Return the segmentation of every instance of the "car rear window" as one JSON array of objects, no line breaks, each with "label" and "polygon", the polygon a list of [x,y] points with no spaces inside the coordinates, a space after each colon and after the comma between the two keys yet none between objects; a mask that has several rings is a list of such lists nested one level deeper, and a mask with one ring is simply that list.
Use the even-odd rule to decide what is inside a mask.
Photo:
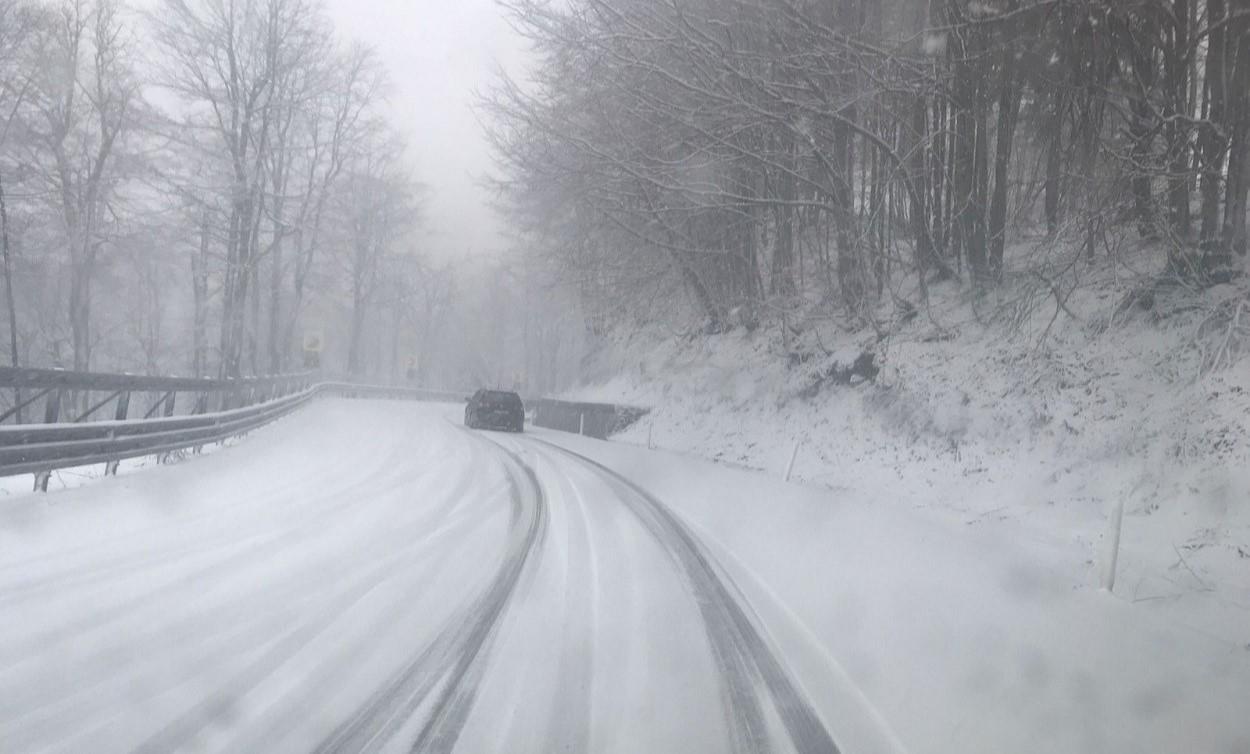
[{"label": "car rear window", "polygon": [[520,406],[521,402],[519,396],[514,393],[498,391],[487,391],[482,397],[482,403],[493,406],[502,407],[509,407]]}]

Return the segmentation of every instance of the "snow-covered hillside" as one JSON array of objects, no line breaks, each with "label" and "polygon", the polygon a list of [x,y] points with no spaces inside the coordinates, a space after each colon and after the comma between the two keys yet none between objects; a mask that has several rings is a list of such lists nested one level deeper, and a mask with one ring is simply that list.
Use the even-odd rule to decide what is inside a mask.
[{"label": "snow-covered hillside", "polygon": [[[615,339],[596,356],[591,384],[575,392],[576,397],[646,405],[655,410],[617,439],[678,450],[782,475],[796,443],[795,480],[869,493],[884,506],[915,508],[1011,539],[1049,542],[1067,551],[1073,588],[1097,589],[1110,511],[1121,501],[1125,508],[1116,597],[1201,628],[1250,652],[1250,359],[1244,358],[1250,307],[1245,286],[1227,285],[1197,295],[1180,288],[1143,286],[1144,274],[1125,280],[1108,265],[1081,271],[1088,279],[1060,290],[1027,278],[1013,281],[994,299],[974,300],[966,287],[949,281],[932,286],[930,304],[908,319],[906,307],[894,305],[880,315],[888,336],[829,317],[808,319],[786,345],[776,330],[681,337],[657,329]],[[832,377],[866,351],[875,357],[876,379],[841,385]],[[1163,264],[1147,252],[1146,272]]]}]

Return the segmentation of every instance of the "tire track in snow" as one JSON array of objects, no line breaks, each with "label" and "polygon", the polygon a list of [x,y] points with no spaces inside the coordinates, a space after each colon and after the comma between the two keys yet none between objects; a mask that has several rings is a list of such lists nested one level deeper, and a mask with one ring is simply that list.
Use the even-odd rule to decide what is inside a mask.
[{"label": "tire track in snow", "polygon": [[[195,667],[228,666],[240,647],[260,647],[276,636],[284,636],[307,614],[322,615],[336,611],[337,602],[320,597],[322,591],[335,595],[355,584],[361,573],[376,574],[379,566],[390,567],[397,557],[420,550],[434,540],[474,523],[449,511],[457,497],[467,490],[468,479],[448,496],[443,507],[445,524],[430,532],[425,518],[415,519],[388,533],[392,541],[409,543],[390,554],[368,558],[345,568],[336,568],[323,577],[316,575],[327,571],[319,561],[305,566],[309,574],[298,573],[284,581],[267,583],[252,593],[185,615],[163,625],[143,624],[139,631],[126,634],[125,645],[161,641],[192,645]],[[166,660],[161,655],[130,660],[122,669],[101,663],[83,667],[71,693],[32,699],[27,693],[25,709],[10,709],[0,728],[30,724],[24,719],[44,712],[48,726],[56,723],[52,713],[60,708],[75,708],[76,718],[90,711],[76,706],[80,696],[89,704],[107,705],[110,696],[93,695],[94,690],[107,684],[126,687],[126,678],[141,678]],[[124,646],[103,646],[93,654],[102,658],[114,657]],[[404,567],[409,569],[424,556],[420,555]],[[241,696],[247,689],[231,688]],[[130,691],[132,702],[139,700],[134,691]],[[129,688],[148,687],[131,682]],[[151,695],[160,693],[162,688],[152,688]]]},{"label": "tire track in snow", "polygon": [[[592,712],[592,696],[590,692],[594,675],[594,644],[598,605],[598,580],[599,566],[583,496],[567,473],[559,471],[550,454],[538,454],[547,461],[546,466],[560,474],[558,482],[569,523],[569,555],[564,564],[566,584],[563,598],[568,616],[574,615],[579,608],[588,612],[589,630],[579,637],[567,620],[563,627],[563,638],[557,675],[557,698],[555,702],[555,711],[548,723],[546,735],[546,751],[590,752]],[[580,589],[574,580],[580,579]]]},{"label": "tire track in snow", "polygon": [[489,436],[528,465],[544,491],[548,521],[540,555],[524,575],[515,606],[503,620],[477,710],[472,712],[459,745],[461,751],[510,751],[575,752],[594,751],[590,742],[595,639],[594,621],[597,608],[598,565],[580,491],[558,467],[555,456],[506,436]]},{"label": "tire track in snow", "polygon": [[491,442],[500,454],[512,484],[512,541],[495,576],[484,591],[445,625],[436,638],[366,701],[353,717],[343,723],[315,749],[317,753],[374,751],[390,741],[422,707],[429,703],[429,712],[410,749],[415,752],[451,752],[473,704],[485,665],[485,650],[493,638],[527,562],[541,541],[546,525],[546,500],[533,470],[513,454]]},{"label": "tire track in snow", "polygon": [[[402,551],[385,559],[335,593],[331,605],[313,620],[296,626],[278,637],[271,647],[240,671],[218,692],[207,697],[135,748],[135,753],[154,754],[184,749],[197,733],[218,718],[229,716],[235,699],[243,695],[273,673],[305,646],[325,631],[339,618],[385,583],[395,577],[398,567],[411,551]],[[412,549],[420,549],[424,542],[415,544]]]},{"label": "tire track in snow", "polygon": [[529,438],[586,466],[618,492],[618,497],[675,559],[696,596],[714,656],[722,678],[726,718],[731,727],[735,752],[771,752],[766,719],[759,688],[764,688],[795,750],[801,754],[837,754],[840,750],[828,730],[756,626],[731,580],[723,576],[697,538],[664,504],[626,478],[594,460],[545,440]]},{"label": "tire track in snow", "polygon": [[[62,560],[69,559],[70,565],[48,573],[41,573],[0,584],[0,604],[11,608],[26,598],[45,596],[50,588],[79,588],[92,586],[97,582],[222,549],[233,549],[240,544],[234,531],[225,531],[191,542],[138,552],[121,552],[104,559],[92,562],[79,560],[82,554],[90,554],[91,549],[85,547],[58,557]],[[368,498],[363,494],[343,502],[345,489],[333,489],[330,493],[289,505],[303,508],[312,507],[292,523],[281,524],[272,531],[256,535],[252,540],[256,546],[264,547],[292,533],[311,528],[320,522],[314,519],[326,518],[346,509],[362,505]],[[407,452],[402,443],[396,443],[388,454],[378,458],[374,468],[383,470],[381,475],[366,474],[370,489],[383,488],[393,480],[388,478],[409,473],[402,463]],[[295,481],[267,492],[265,496],[244,496],[248,508],[264,507],[269,500],[282,501],[291,497],[290,492],[296,485]],[[215,510],[217,516],[245,507],[244,503],[234,503]],[[119,549],[125,542],[113,541],[105,545],[96,545],[93,549]],[[16,570],[29,565],[29,561],[7,565],[3,570]],[[151,536],[148,531],[126,537],[135,540]],[[325,502],[332,504],[322,507],[309,506]],[[82,568],[83,562],[90,562],[90,570]]]}]

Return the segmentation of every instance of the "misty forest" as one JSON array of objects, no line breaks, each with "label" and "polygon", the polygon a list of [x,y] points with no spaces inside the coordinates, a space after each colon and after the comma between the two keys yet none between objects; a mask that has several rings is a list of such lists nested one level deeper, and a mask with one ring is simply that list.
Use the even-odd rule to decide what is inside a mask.
[{"label": "misty forest", "polygon": [[[683,330],[771,329],[786,339],[813,316],[883,331],[889,318],[924,312],[934,286],[965,286],[979,314],[1064,302],[1095,267],[1140,277],[1139,300],[1159,286],[1201,291],[1239,276],[1245,255],[1250,133],[1250,10],[1236,0],[986,2],[777,0],[504,2],[517,28],[534,46],[535,65],[480,94],[480,111],[499,161],[488,181],[515,230],[517,254],[467,270],[422,249],[422,182],[402,158],[406,139],[381,115],[392,77],[366,45],[340,36],[314,2],[303,0],[165,0],[131,7],[118,0],[6,1],[0,8],[0,130],[6,337],[10,364],[197,375],[277,374],[300,367],[303,336],[325,339],[327,366],[338,373],[452,383],[472,377],[505,377],[541,391],[569,383],[562,355],[624,323],[666,321]],[[513,356],[501,375],[452,346],[467,342]],[[493,307],[521,317],[480,318]]]},{"label": "misty forest", "polygon": [[[793,329],[815,310],[854,325],[882,327],[883,303],[909,314],[924,310],[935,285],[967,285],[984,315],[1029,296],[1053,297],[1060,307],[1090,269],[1118,266],[1144,287],[1181,286],[1197,292],[1240,275],[1245,258],[1250,114],[1250,6],[1222,0],[932,2],[928,0],[736,1],[586,0],[563,10],[543,1],[507,3],[541,57],[532,84],[506,82],[486,103],[504,168],[499,187],[539,259],[573,277],[591,329],[609,328],[623,316],[654,316],[657,300],[681,299],[708,333],[735,327]],[[1167,266],[1155,269],[1147,259],[1165,253]]]},{"label": "misty forest", "polygon": [[436,348],[436,325],[446,318],[455,283],[448,271],[421,255],[413,234],[421,219],[422,186],[404,162],[405,141],[378,112],[390,77],[368,47],[338,35],[316,5],[302,0],[236,3],[165,0],[139,8],[110,0],[43,3],[5,1],[0,7],[0,94],[3,98],[3,242],[9,360],[16,365],[191,375],[277,374],[302,369],[301,340],[321,336],[335,344],[333,367],[349,374],[395,374],[399,362]]}]

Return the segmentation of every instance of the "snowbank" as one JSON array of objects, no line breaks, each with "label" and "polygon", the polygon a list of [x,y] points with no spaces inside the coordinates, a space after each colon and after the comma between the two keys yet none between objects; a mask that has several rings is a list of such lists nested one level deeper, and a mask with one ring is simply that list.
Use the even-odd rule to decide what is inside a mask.
[{"label": "snowbank", "polygon": [[[1096,590],[1109,512],[1122,500],[1126,511],[1115,595],[1126,602],[1199,628],[1250,652],[1250,360],[1243,357],[1250,344],[1226,350],[1217,368],[1210,368],[1212,352],[1226,344],[1228,312],[1240,305],[1250,321],[1246,289],[1228,285],[1198,294],[1175,288],[1142,289],[1141,277],[1120,280],[1111,265],[1082,272],[1088,279],[1061,292],[1027,279],[1011,281],[992,299],[975,299],[955,282],[933,286],[929,306],[907,320],[905,307],[883,313],[890,336],[840,325],[828,317],[808,321],[786,348],[775,331],[681,338],[655,329],[616,339],[597,355],[593,369],[605,378],[571,393],[575,398],[633,403],[655,409],[617,439],[692,453],[722,462],[783,473],[795,442],[799,444],[795,479],[869,494],[882,504],[924,510],[1007,541],[1041,542],[1066,551],[1073,588]],[[822,378],[846,367],[865,350],[873,352],[876,379],[844,385]]]}]

